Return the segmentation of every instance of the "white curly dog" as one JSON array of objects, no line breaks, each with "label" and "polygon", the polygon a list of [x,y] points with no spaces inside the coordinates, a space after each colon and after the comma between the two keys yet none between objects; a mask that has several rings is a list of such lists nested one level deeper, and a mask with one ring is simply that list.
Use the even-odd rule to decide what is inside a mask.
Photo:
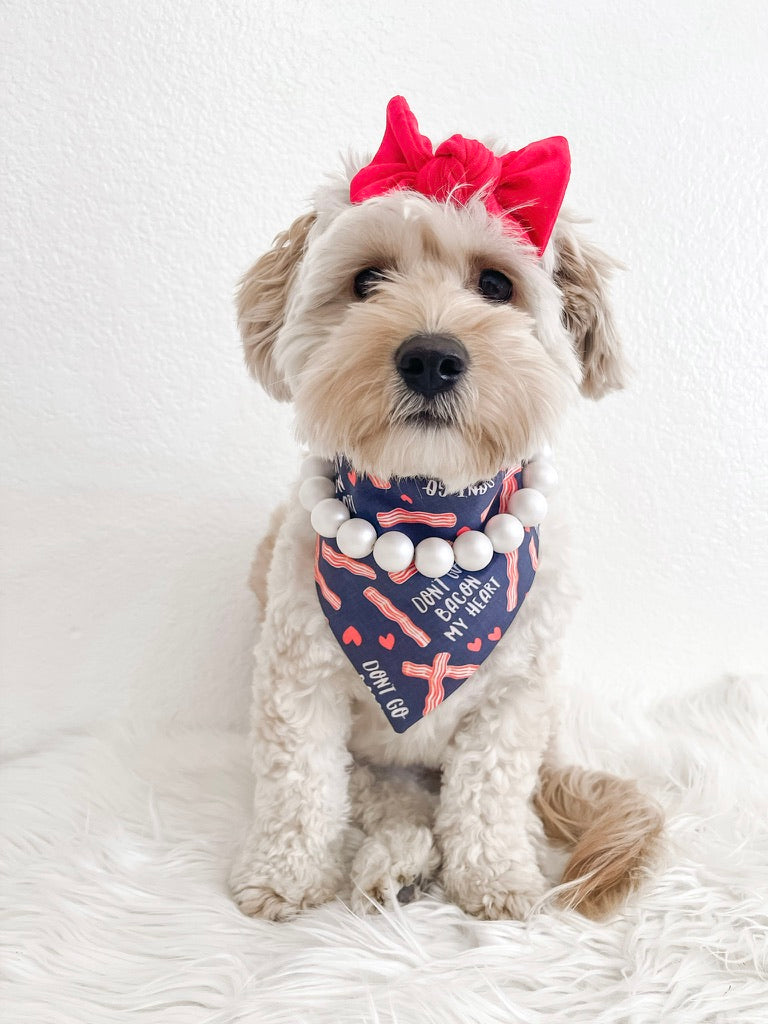
[{"label": "white curly dog", "polygon": [[[318,191],[311,211],[298,218],[244,277],[239,291],[239,320],[249,369],[272,396],[295,403],[297,436],[316,457],[346,460],[359,474],[387,480],[425,478],[440,481],[448,509],[452,494],[522,463],[554,436],[567,407],[580,393],[595,399],[623,384],[622,356],[605,293],[613,262],[582,237],[573,218],[559,210],[564,184],[548,208],[536,195],[536,175],[517,154],[502,155],[456,135],[433,154],[402,99],[390,103],[387,135],[377,157]],[[254,820],[231,874],[231,890],[243,912],[276,920],[330,900],[345,883],[342,844],[350,822],[366,834],[352,862],[353,904],[358,911],[397,895],[405,903],[429,880],[439,878],[448,897],[469,913],[493,919],[525,917],[548,890],[539,862],[543,835],[571,848],[561,899],[592,917],[609,913],[648,870],[662,831],[661,812],[630,781],[562,765],[557,751],[559,651],[572,600],[557,498],[541,528],[542,546],[536,578],[519,612],[491,655],[460,688],[404,732],[396,733],[330,629],[314,584],[316,534],[298,498],[298,482],[288,502],[274,512],[270,533],[258,549],[251,582],[263,612],[255,660],[253,722]],[[497,200],[517,172],[520,201],[507,206]],[[419,351],[404,364],[402,347],[416,338]]]}]

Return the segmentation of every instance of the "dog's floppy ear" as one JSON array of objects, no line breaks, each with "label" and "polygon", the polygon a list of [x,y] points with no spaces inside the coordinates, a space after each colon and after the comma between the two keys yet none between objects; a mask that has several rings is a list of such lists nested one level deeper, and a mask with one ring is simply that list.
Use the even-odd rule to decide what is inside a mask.
[{"label": "dog's floppy ear", "polygon": [[553,237],[554,259],[554,278],[563,296],[563,313],[566,326],[573,338],[577,354],[581,360],[583,374],[581,384],[582,395],[598,400],[611,390],[622,388],[625,383],[626,369],[620,342],[608,301],[607,286],[612,272],[622,266],[578,234],[569,217],[560,215]]},{"label": "dog's floppy ear", "polygon": [[272,248],[261,257],[240,281],[237,296],[238,321],[244,347],[246,363],[252,374],[272,396],[282,401],[290,401],[291,394],[286,382],[279,379],[274,366],[273,353],[274,343],[283,323],[285,306],[295,272],[304,252],[309,231],[315,220],[315,213],[311,212],[296,219],[289,228],[276,236]]}]

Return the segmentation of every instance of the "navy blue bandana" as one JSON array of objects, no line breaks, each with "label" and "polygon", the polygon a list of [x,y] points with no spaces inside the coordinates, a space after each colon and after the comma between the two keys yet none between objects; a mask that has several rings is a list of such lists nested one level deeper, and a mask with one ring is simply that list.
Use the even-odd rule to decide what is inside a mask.
[{"label": "navy blue bandana", "polygon": [[[527,528],[522,546],[511,554],[495,554],[487,568],[477,572],[464,571],[456,564],[441,578],[431,579],[418,574],[413,565],[400,573],[387,573],[376,565],[372,556],[357,560],[343,555],[334,540],[316,538],[315,579],[320,603],[337,641],[397,732],[402,733],[440,704],[478,669],[510,626],[533,582],[538,562],[539,537],[537,528]],[[513,469],[454,494],[446,495],[441,482],[424,478],[405,478],[388,481],[369,476],[359,476],[345,460],[339,460],[335,482],[337,498],[345,502],[352,514],[374,524],[379,534],[390,528],[406,533],[415,545],[432,535],[451,541],[465,529],[481,530],[489,518],[506,510],[511,495],[522,486],[522,468]]]}]

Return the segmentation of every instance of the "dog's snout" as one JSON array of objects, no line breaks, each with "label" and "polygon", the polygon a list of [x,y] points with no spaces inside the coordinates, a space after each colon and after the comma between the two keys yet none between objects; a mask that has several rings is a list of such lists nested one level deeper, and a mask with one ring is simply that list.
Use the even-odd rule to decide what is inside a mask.
[{"label": "dog's snout", "polygon": [[432,334],[414,335],[404,341],[395,354],[395,364],[399,374],[409,389],[427,397],[452,389],[464,372],[469,360],[467,350],[460,340],[450,335]]}]

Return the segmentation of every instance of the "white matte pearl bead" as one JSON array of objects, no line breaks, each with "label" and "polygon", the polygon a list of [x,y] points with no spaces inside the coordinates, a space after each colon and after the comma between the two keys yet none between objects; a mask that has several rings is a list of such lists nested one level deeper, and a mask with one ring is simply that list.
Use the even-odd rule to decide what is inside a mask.
[{"label": "white matte pearl bead", "polygon": [[368,557],[372,552],[377,539],[377,533],[373,525],[363,518],[352,518],[340,525],[336,538],[337,545],[342,553],[351,558],[358,559]]},{"label": "white matte pearl bead", "polygon": [[554,453],[552,447],[546,443],[539,447],[534,454],[528,459],[529,462],[538,461],[544,461],[552,458]]},{"label": "white matte pearl bead", "polygon": [[300,468],[299,478],[303,481],[312,477],[321,477],[332,478],[335,474],[335,465],[333,461],[318,456],[310,455],[304,459]]},{"label": "white matte pearl bead", "polygon": [[408,568],[413,560],[414,554],[414,546],[410,539],[400,531],[390,531],[381,535],[375,543],[373,549],[373,558],[377,565],[386,572],[399,572]]},{"label": "white matte pearl bead", "polygon": [[523,470],[522,479],[525,488],[532,488],[547,496],[554,491],[558,483],[558,472],[552,464],[544,460],[527,463]]},{"label": "white matte pearl bead", "polygon": [[418,572],[427,577],[436,578],[445,575],[452,567],[454,563],[453,546],[447,541],[440,538],[432,537],[422,541],[416,546],[414,559]]},{"label": "white matte pearl bead", "polygon": [[502,513],[490,518],[485,527],[485,536],[490,539],[494,551],[501,553],[508,553],[518,549],[523,541],[525,534],[523,525],[517,517],[506,513]]},{"label": "white matte pearl bead", "polygon": [[323,499],[332,498],[335,496],[335,486],[333,481],[323,476],[314,476],[306,479],[301,483],[298,494],[300,503],[304,509],[311,512],[315,506]]},{"label": "white matte pearl bead", "polygon": [[311,511],[311,524],[314,530],[323,537],[331,539],[335,538],[341,525],[350,518],[350,511],[343,502],[333,498],[329,498],[320,501]]},{"label": "white matte pearl bead", "polygon": [[523,488],[512,495],[510,502],[510,509],[513,515],[517,517],[525,527],[536,526],[545,518],[547,511],[547,501],[543,494],[531,488]]},{"label": "white matte pearl bead", "polygon": [[482,570],[489,564],[493,557],[494,551],[491,540],[482,532],[470,530],[459,535],[453,543],[453,557],[457,564],[463,569],[470,572]]}]

